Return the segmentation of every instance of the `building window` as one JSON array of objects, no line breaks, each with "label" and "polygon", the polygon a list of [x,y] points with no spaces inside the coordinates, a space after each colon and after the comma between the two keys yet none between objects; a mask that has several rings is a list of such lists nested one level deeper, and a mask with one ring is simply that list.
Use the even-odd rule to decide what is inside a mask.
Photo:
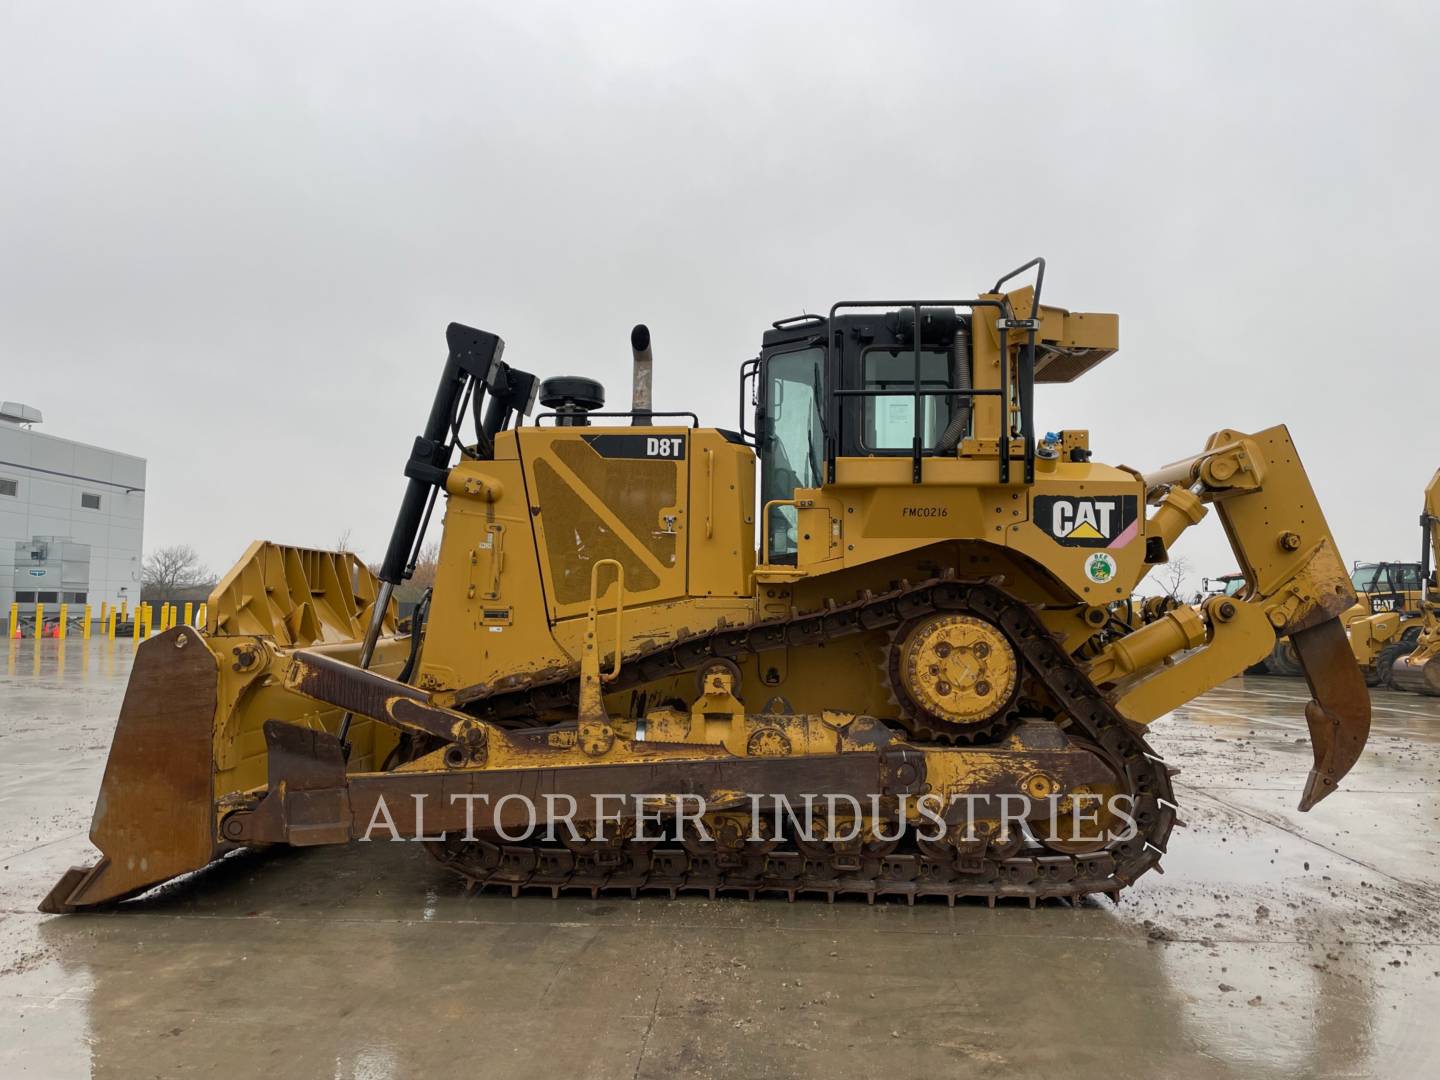
[{"label": "building window", "polygon": [[83,592],[73,592],[65,594],[65,602],[70,603],[85,603],[87,599],[87,593]]},{"label": "building window", "polygon": [[99,494],[87,493],[81,493],[81,504],[82,508],[98,510],[101,508],[101,497]]},{"label": "building window", "polygon": [[10,496],[14,497],[18,496],[18,481],[14,479],[0,477],[0,496]]},{"label": "building window", "polygon": [[35,591],[16,591],[15,598],[17,603],[32,604],[35,602]]},{"label": "building window", "polygon": [[51,591],[49,592],[39,592],[37,595],[37,602],[44,604],[49,603],[54,603],[58,602],[58,593]]}]

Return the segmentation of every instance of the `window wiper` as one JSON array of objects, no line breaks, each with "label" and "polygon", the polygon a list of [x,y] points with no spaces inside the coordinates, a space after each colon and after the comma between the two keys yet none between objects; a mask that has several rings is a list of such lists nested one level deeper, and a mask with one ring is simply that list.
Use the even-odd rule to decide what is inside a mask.
[{"label": "window wiper", "polygon": [[[807,428],[807,438],[806,455],[807,463],[810,469],[809,479],[811,480],[811,487],[817,484],[821,475],[815,452],[815,443],[813,437],[815,413],[812,413],[811,422]],[[824,433],[823,418],[821,422],[822,438]]]},{"label": "window wiper", "polygon": [[[824,412],[821,367],[817,361],[813,367],[812,379],[814,390],[812,418],[812,431],[814,420],[818,420],[823,444],[828,446],[829,438]],[[818,482],[821,476],[819,464],[815,459],[813,439],[809,439],[807,454],[814,479]]]}]

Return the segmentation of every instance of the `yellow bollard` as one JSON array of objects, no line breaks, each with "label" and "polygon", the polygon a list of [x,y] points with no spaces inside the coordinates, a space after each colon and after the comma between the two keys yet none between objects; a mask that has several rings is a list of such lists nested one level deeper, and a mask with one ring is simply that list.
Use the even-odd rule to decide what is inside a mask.
[{"label": "yellow bollard", "polygon": [[10,606],[9,619],[9,625],[8,638],[13,639],[17,636],[19,627],[19,612],[18,603],[13,602]]},{"label": "yellow bollard", "polygon": [[61,603],[59,609],[59,623],[57,629],[57,637],[62,640],[66,639],[68,628],[68,604]]},{"label": "yellow bollard", "polygon": [[132,639],[137,646],[142,635],[143,623],[143,608],[137,605],[132,621]]},{"label": "yellow bollard", "polygon": [[34,636],[38,641],[43,635],[43,629],[44,625],[43,620],[44,605],[38,602],[35,607],[35,627]]},{"label": "yellow bollard", "polygon": [[173,605],[167,602],[162,605],[161,614],[161,631],[162,633],[170,629],[171,621],[173,614]]},{"label": "yellow bollard", "polygon": [[82,640],[87,641],[91,639],[92,625],[92,610],[91,605],[87,604],[84,607],[82,627]]},{"label": "yellow bollard", "polygon": [[187,601],[184,606],[183,619],[183,625],[189,626],[193,625],[192,619],[193,617],[193,602]]},{"label": "yellow bollard", "polygon": [[110,608],[106,632],[108,640],[113,642],[116,638],[117,618],[117,612],[115,608]]},{"label": "yellow bollard", "polygon": [[128,606],[128,599],[122,602],[120,622],[129,621]]},{"label": "yellow bollard", "polygon": [[206,626],[208,613],[208,602],[202,601],[199,606],[195,623],[196,627],[203,630]]}]

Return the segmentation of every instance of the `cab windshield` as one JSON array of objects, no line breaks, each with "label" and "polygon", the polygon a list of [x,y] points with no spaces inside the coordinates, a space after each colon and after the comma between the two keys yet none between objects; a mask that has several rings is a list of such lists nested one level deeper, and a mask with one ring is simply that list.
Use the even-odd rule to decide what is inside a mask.
[{"label": "cab windshield", "polygon": [[1419,566],[1408,564],[1366,564],[1356,568],[1352,575],[1352,585],[1357,591],[1364,592],[1389,591],[1418,591],[1420,587]]}]

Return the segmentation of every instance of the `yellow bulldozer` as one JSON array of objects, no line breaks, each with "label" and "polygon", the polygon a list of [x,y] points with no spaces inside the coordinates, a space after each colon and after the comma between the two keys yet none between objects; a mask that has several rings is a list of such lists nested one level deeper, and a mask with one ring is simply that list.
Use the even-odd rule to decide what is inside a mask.
[{"label": "yellow bulldozer", "polygon": [[[972,299],[847,302],[772,324],[741,371],[738,429],[703,428],[694,414],[653,409],[649,331],[635,328],[632,408],[606,412],[603,387],[584,377],[539,378],[507,363],[499,337],[455,323],[429,418],[405,465],[407,486],[378,576],[352,555],[255,543],[211,595],[205,628],[176,627],[139,646],[89,833],[102,855],[93,866],[71,868],[44,899],[42,911],[69,912],[133,896],[242,848],[415,839],[470,887],[533,891],[705,893],[1013,900],[1117,894],[1160,863],[1177,816],[1171,769],[1146,741],[1146,725],[1268,655],[1282,634],[1293,641],[1314,697],[1304,709],[1315,756],[1299,800],[1305,810],[1335,791],[1369,736],[1369,699],[1338,618],[1357,598],[1287,429],[1215,432],[1197,455],[1146,473],[1093,460],[1086,430],[1035,434],[1035,385],[1076,380],[1118,349],[1118,318],[1042,304],[1044,260],[1032,260]],[[1111,610],[1214,507],[1248,587],[1120,624]],[[391,594],[408,575],[441,499],[444,529],[433,590],[399,634]]]},{"label": "yellow bulldozer", "polygon": [[[1361,670],[1367,686],[1374,687],[1387,683],[1389,668],[1395,657],[1413,646],[1423,628],[1424,611],[1421,564],[1400,562],[1361,563],[1356,562],[1350,577],[1357,594],[1357,603],[1341,615],[1355,659]],[[1304,674],[1293,644],[1283,636],[1264,660],[1246,673],[1297,677]],[[1243,575],[1234,574],[1212,580],[1223,585],[1231,596],[1245,588]]]},{"label": "yellow bulldozer", "polygon": [[1436,580],[1440,561],[1440,470],[1437,470],[1425,489],[1420,523],[1422,532],[1420,578],[1425,592],[1419,633],[1412,640],[1393,643],[1381,650],[1378,663],[1387,685],[1397,689],[1440,696],[1440,580]]}]

